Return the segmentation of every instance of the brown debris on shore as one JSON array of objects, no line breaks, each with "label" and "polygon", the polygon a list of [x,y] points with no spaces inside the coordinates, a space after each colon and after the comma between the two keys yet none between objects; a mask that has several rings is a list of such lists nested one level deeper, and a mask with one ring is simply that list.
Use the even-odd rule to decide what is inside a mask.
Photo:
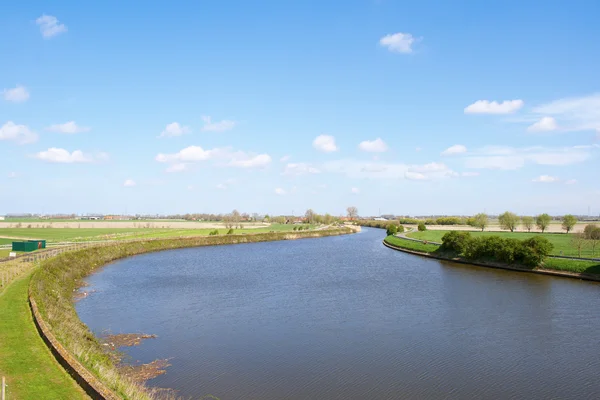
[{"label": "brown debris on shore", "polygon": [[147,364],[135,365],[123,365],[119,368],[122,373],[126,376],[138,382],[142,383],[150,379],[154,378],[158,376],[166,373],[166,368],[170,366],[168,359],[159,359]]},{"label": "brown debris on shore", "polygon": [[128,334],[112,334],[106,335],[103,339],[104,345],[109,347],[110,350],[115,350],[121,347],[127,347],[136,346],[140,345],[142,340],[147,339],[156,338],[156,335],[134,333]]}]

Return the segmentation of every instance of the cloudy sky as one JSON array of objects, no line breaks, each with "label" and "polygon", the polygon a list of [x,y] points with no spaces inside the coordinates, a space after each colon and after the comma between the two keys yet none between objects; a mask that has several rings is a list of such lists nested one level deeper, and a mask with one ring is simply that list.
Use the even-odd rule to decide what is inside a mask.
[{"label": "cloudy sky", "polygon": [[149,2],[140,7],[109,0],[92,6],[80,1],[12,2],[0,12],[0,131],[0,214],[12,212],[142,213],[227,212],[235,208],[249,212],[300,214],[308,208],[339,215],[351,204],[362,214],[469,214],[478,212],[561,213],[600,213],[600,49],[599,2],[475,1],[451,2],[374,0],[324,1],[223,1]]}]

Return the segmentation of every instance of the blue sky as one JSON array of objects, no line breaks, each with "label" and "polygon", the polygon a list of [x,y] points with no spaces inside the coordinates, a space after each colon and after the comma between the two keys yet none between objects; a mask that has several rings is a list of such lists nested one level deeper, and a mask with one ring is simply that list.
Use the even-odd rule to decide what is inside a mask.
[{"label": "blue sky", "polygon": [[75,1],[11,2],[0,7],[0,54],[0,212],[145,213],[228,212],[235,208],[248,212],[302,214],[307,208],[339,215],[351,204],[362,214],[471,214],[479,212],[560,213],[600,213],[600,106],[598,1],[474,1],[452,2],[432,1],[353,0],[349,1],[237,1],[103,2],[93,5]]}]

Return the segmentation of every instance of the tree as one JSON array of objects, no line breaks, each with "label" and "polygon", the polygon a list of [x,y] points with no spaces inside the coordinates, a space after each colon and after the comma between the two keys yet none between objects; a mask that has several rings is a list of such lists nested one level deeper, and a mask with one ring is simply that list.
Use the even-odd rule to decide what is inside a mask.
[{"label": "tree", "polygon": [[418,225],[418,231],[426,231],[427,229],[426,225],[422,222],[421,221]]},{"label": "tree", "polygon": [[586,225],[583,234],[590,244],[592,248],[592,255],[594,258],[595,254],[595,249],[600,243],[600,228],[599,226],[590,224],[591,225]]},{"label": "tree", "polygon": [[308,209],[305,213],[305,218],[309,224],[310,224],[314,223],[316,215],[316,214],[312,209]]},{"label": "tree", "polygon": [[473,225],[474,227],[479,228],[480,228],[482,232],[488,225],[488,216],[484,213],[479,213],[472,218],[474,218]]},{"label": "tree", "polygon": [[327,225],[331,224],[333,222],[333,218],[330,214],[326,213],[323,218],[323,222]]},{"label": "tree", "polygon": [[513,233],[519,223],[519,217],[515,214],[511,212],[506,211],[506,212],[500,215],[499,218],[499,222],[502,229],[509,230]]},{"label": "tree", "polygon": [[576,217],[572,215],[569,214],[564,216],[562,222],[562,228],[566,231],[567,235],[574,227],[577,223],[578,222]]},{"label": "tree", "polygon": [[522,225],[530,232],[534,225],[534,218],[530,216],[522,216],[521,219]]},{"label": "tree", "polygon": [[347,208],[347,215],[351,221],[352,220],[355,219],[358,215],[358,210],[355,206],[351,206]]},{"label": "tree", "polygon": [[240,225],[241,215],[237,209],[234,209],[231,214],[231,220],[234,226],[240,227]]},{"label": "tree", "polygon": [[543,234],[549,225],[551,221],[551,217],[548,214],[544,213],[537,216],[536,215],[535,221],[536,225],[542,232]]},{"label": "tree", "polygon": [[394,224],[389,224],[387,228],[387,232],[386,232],[388,236],[393,235],[395,235],[398,231],[398,229],[396,225]]},{"label": "tree", "polygon": [[572,246],[576,248],[578,251],[578,257],[581,258],[582,249],[588,244],[588,241],[584,233],[576,233],[571,240],[571,242]]}]

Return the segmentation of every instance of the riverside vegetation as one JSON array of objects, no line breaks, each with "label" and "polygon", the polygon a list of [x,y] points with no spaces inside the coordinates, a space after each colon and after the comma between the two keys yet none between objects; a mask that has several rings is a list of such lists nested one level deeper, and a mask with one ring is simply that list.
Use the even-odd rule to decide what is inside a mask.
[{"label": "riverside vegetation", "polygon": [[127,243],[117,243],[111,246],[97,247],[79,251],[65,253],[43,262],[41,268],[36,271],[30,282],[30,296],[35,300],[44,319],[59,342],[93,374],[123,399],[147,399],[158,398],[159,394],[149,389],[142,384],[123,375],[113,360],[93,334],[79,319],[73,304],[73,295],[81,283],[83,278],[99,268],[114,260],[139,254],[156,251],[190,247],[244,243],[329,236],[352,233],[353,228],[343,228],[317,231],[291,232],[278,232],[248,235],[227,235],[165,240],[152,240]]},{"label": "riverside vegetation", "polygon": [[600,262],[550,258],[553,246],[548,239],[539,236],[521,240],[510,238],[504,238],[496,235],[473,237],[470,232],[458,231],[450,231],[442,235],[442,245],[429,243],[428,241],[413,241],[394,236],[386,236],[385,242],[395,247],[433,255],[450,260],[459,258],[470,262],[497,263],[529,269],[540,268],[561,271],[594,275],[600,275]]}]

